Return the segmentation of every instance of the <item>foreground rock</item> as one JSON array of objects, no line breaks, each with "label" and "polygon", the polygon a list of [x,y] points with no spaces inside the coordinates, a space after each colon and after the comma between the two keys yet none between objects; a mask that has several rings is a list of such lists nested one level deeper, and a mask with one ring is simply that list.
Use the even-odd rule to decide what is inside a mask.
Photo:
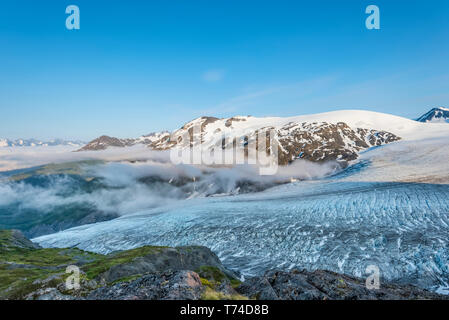
[{"label": "foreground rock", "polygon": [[425,299],[445,299],[448,298],[413,286],[402,286],[386,283],[381,283],[380,288],[370,290],[366,288],[365,280],[328,271],[319,270],[312,272],[304,270],[294,270],[289,272],[275,271],[269,271],[263,276],[250,279],[238,287],[237,291],[252,298],[264,300],[371,300],[401,300],[406,299],[410,300]]},{"label": "foreground rock", "polygon": [[[448,298],[411,286],[402,286],[382,283],[380,290],[367,290],[363,280],[327,271],[318,271],[312,272],[295,270],[290,272],[274,271],[267,272],[264,276],[252,278],[241,284],[235,273],[225,268],[217,256],[209,248],[198,246],[188,246],[175,248],[148,246],[104,255],[83,251],[76,248],[41,248],[24,237],[19,231],[7,230],[0,230],[0,299],[61,300],[193,300],[204,299],[208,300],[253,299],[273,300],[346,299],[443,299]],[[76,266],[79,271],[79,288],[75,289],[66,287],[66,279],[74,274],[66,271],[68,266]]]},{"label": "foreground rock", "polygon": [[[235,273],[225,268],[219,259],[210,249],[200,246],[188,246],[172,248],[167,247],[147,246],[129,250],[116,252],[106,255],[97,254],[73,248],[60,249],[56,248],[41,248],[25,238],[19,230],[0,230],[0,299],[19,299],[58,300],[91,299],[109,300],[114,299],[153,299],[184,300],[201,299],[246,299],[233,289],[240,284]],[[66,288],[66,279],[73,274],[66,272],[68,266],[76,266],[79,270],[79,289]]]},{"label": "foreground rock", "polygon": [[172,271],[152,273],[130,282],[125,282],[95,290],[88,295],[87,299],[94,300],[197,300],[201,299],[204,289],[200,278],[198,274],[192,271],[183,270],[174,272]]}]

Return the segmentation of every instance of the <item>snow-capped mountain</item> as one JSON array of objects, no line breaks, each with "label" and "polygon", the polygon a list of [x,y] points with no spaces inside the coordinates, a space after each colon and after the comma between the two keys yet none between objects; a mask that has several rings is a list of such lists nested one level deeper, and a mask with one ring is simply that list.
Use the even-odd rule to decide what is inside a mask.
[{"label": "snow-capped mountain", "polygon": [[69,141],[60,139],[56,139],[48,141],[43,141],[35,139],[17,139],[13,140],[7,139],[0,139],[0,147],[24,147],[47,146],[72,146],[76,147],[77,146],[81,146],[85,144],[84,142],[75,140],[76,141]]},{"label": "snow-capped mountain", "polygon": [[399,140],[401,138],[391,133],[380,130],[350,127],[346,123],[339,121],[303,121],[299,118],[257,118],[249,116],[237,116],[232,118],[222,119],[204,117],[191,121],[178,130],[172,133],[170,137],[155,142],[150,147],[157,150],[166,150],[176,145],[179,137],[186,134],[193,135],[193,126],[201,126],[201,140],[204,148],[211,148],[219,144],[225,149],[231,149],[237,142],[237,148],[244,148],[248,141],[255,141],[257,132],[266,132],[274,129],[276,139],[279,144],[279,164],[285,165],[297,158],[301,158],[312,161],[343,160],[353,160],[357,158],[358,152],[373,146]]},{"label": "snow-capped mountain", "polygon": [[104,150],[110,147],[123,147],[132,146],[138,144],[142,144],[151,146],[154,143],[161,140],[166,137],[170,137],[170,133],[166,131],[162,132],[158,132],[145,135],[135,139],[121,139],[104,135],[91,141],[80,149],[77,151],[93,151]]},{"label": "snow-capped mountain", "polygon": [[428,122],[435,123],[449,123],[449,108],[439,107],[438,108],[434,108],[432,109],[428,112],[420,117],[416,119],[416,121],[428,123]]},{"label": "snow-capped mountain", "polygon": [[[368,122],[378,117],[382,117],[375,113],[352,111],[346,111],[324,114],[286,118],[277,118],[273,117],[259,118],[248,116],[238,116],[222,119],[211,117],[201,117],[187,123],[181,128],[171,133],[167,132],[155,133],[135,139],[121,139],[105,136],[95,139],[83,147],[80,151],[95,150],[103,150],[109,147],[124,147],[142,143],[155,150],[167,150],[177,146],[181,137],[187,135],[194,135],[194,127],[200,127],[198,141],[202,142],[204,148],[212,148],[222,144],[223,149],[229,149],[235,147],[244,149],[248,142],[256,139],[257,133],[274,130],[275,136],[279,144],[279,164],[284,165],[298,158],[319,162],[330,160],[349,161],[357,158],[359,152],[371,147],[393,142],[401,139],[401,137],[389,131],[381,129],[386,123],[381,119],[377,120],[372,124]],[[390,118],[395,116],[384,115]]]},{"label": "snow-capped mountain", "polygon": [[[178,141],[186,135],[200,134],[195,141],[201,141],[203,149],[210,149],[219,145],[226,149],[235,147],[244,149],[248,142],[256,139],[257,133],[274,130],[276,139],[279,144],[279,164],[284,165],[298,158],[319,162],[331,160],[348,161],[357,159],[360,152],[374,146],[378,146],[400,140],[418,140],[447,133],[448,126],[444,123],[443,119],[449,119],[449,109],[437,108],[432,110],[417,121],[393,115],[375,112],[358,110],[346,110],[292,117],[269,117],[235,116],[230,118],[200,117],[187,123],[179,129],[170,133],[166,131],[143,136],[136,139],[121,139],[103,136],[92,141],[79,151],[98,150],[103,150],[109,147],[124,147],[143,144],[154,150],[168,150],[178,145]],[[441,122],[431,126],[427,126],[425,118],[433,122]],[[201,128],[195,132],[194,127]]]}]

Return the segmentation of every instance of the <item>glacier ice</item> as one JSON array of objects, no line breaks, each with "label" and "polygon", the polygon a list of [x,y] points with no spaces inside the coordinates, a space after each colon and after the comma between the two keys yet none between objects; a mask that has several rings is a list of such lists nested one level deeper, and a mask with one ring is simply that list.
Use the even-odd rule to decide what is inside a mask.
[{"label": "glacier ice", "polygon": [[445,141],[441,140],[434,142],[397,143],[372,150],[361,157],[361,162],[332,177],[283,185],[257,193],[232,196],[199,198],[181,201],[172,204],[127,215],[110,221],[82,226],[33,239],[44,247],[61,247],[76,246],[82,249],[103,253],[151,244],[173,246],[198,244],[207,246],[217,253],[226,267],[239,271],[244,277],[255,275],[272,268],[287,269],[291,268],[324,269],[364,277],[367,265],[375,265],[379,267],[382,279],[408,283],[442,292],[449,282],[449,170],[447,158],[449,151]]},{"label": "glacier ice", "polygon": [[449,250],[448,246],[449,224],[449,186],[443,185],[408,183],[340,183],[337,192],[330,186],[312,194],[295,196],[294,189],[301,186],[293,185],[278,189],[276,196],[261,195],[195,199],[183,203],[126,216],[107,222],[84,226],[34,239],[44,246],[66,247],[75,245],[82,249],[103,253],[150,244],[173,246],[195,244],[208,246],[219,256],[227,267],[240,271],[244,276],[255,275],[272,268],[289,268],[326,269],[362,276],[367,265],[378,265],[385,279],[402,281],[428,287],[444,283],[449,278]]}]

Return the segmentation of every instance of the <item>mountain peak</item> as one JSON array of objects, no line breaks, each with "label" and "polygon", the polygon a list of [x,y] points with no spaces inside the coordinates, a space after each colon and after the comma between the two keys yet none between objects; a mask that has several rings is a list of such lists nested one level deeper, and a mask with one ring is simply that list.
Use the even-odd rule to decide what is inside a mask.
[{"label": "mountain peak", "polygon": [[82,148],[77,151],[98,150],[104,150],[108,148],[109,147],[124,147],[132,145],[132,139],[121,139],[104,135],[101,136],[93,140],[86,145]]},{"label": "mountain peak", "polygon": [[449,108],[441,107],[435,107],[437,108],[433,108],[428,112],[420,117],[416,119],[416,121],[428,123],[449,123]]}]

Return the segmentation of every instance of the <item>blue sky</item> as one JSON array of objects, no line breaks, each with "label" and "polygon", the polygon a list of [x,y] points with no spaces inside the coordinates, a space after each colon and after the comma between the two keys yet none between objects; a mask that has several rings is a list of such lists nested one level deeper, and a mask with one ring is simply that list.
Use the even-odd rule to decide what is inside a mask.
[{"label": "blue sky", "polygon": [[[449,0],[329,1],[252,1],[246,0],[180,1],[98,1],[94,0],[40,1],[4,0],[0,7],[0,137],[77,138],[88,140],[104,134],[122,137],[132,137],[158,130],[178,128],[185,122],[202,115],[222,117],[237,115],[272,116],[287,116],[343,109],[365,109],[411,117],[416,117],[435,105],[449,106]],[[79,5],[81,15],[81,29],[69,31],[65,27],[65,7],[71,4]],[[370,3],[380,7],[381,30],[365,29],[365,9]]]}]

